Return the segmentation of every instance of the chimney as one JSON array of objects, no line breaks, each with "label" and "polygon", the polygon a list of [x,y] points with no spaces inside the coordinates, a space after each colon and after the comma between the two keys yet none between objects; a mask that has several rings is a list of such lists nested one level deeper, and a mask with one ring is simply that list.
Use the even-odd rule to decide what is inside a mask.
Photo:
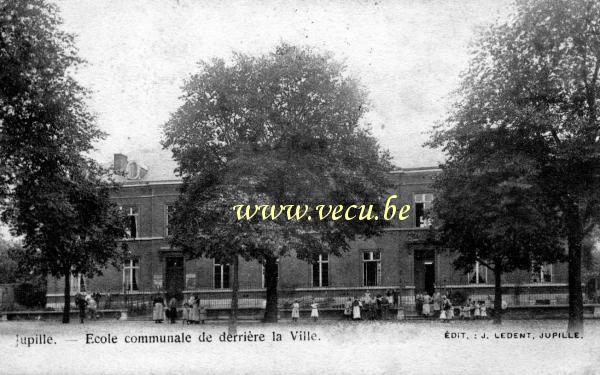
[{"label": "chimney", "polygon": [[128,163],[128,159],[126,155],[118,153],[114,153],[114,170],[117,172],[125,172]]}]

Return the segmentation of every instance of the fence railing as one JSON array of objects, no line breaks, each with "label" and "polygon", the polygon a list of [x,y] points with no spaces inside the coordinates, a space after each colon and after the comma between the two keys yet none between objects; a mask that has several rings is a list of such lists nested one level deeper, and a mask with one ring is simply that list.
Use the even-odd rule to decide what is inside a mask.
[{"label": "fence railing", "polygon": [[[298,301],[302,308],[308,308],[313,301],[317,302],[320,308],[342,308],[347,299],[362,298],[367,291],[371,296],[384,295],[393,290],[399,305],[408,311],[415,311],[416,294],[413,288],[399,288],[395,286],[383,286],[381,287],[341,287],[278,289],[278,308],[283,309],[290,309],[293,302]],[[7,310],[46,309],[60,310],[64,307],[63,296],[59,294],[45,295],[45,290],[25,290],[5,287],[0,289],[0,309]],[[99,293],[98,309],[125,309],[134,314],[151,314],[154,299],[159,296],[168,299],[170,295],[161,290],[138,290],[130,292],[105,292]],[[568,303],[568,290],[563,287],[548,291],[542,291],[538,288],[508,288],[503,294],[503,299],[508,306],[551,305],[562,305]],[[182,306],[183,302],[193,295],[199,300],[201,305],[209,309],[230,309],[232,289],[200,289],[184,291],[178,294],[178,306]],[[468,300],[493,302],[494,297],[493,288],[439,288],[440,294],[450,296],[456,306]],[[240,309],[263,309],[266,305],[266,292],[264,288],[247,288],[239,290],[238,305]],[[600,303],[599,297],[584,295],[584,303]],[[75,309],[75,299],[71,298],[71,306]],[[31,303],[19,303],[27,300]]]}]

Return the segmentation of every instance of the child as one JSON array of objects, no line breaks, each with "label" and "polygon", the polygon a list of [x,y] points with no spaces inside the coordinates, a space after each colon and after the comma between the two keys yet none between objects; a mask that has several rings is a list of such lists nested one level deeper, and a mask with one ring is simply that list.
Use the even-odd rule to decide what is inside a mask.
[{"label": "child", "polygon": [[469,298],[463,307],[461,313],[461,317],[465,319],[470,319],[470,314],[471,302]]},{"label": "child", "polygon": [[186,300],[183,305],[182,319],[182,323],[185,324],[189,324],[190,308],[190,306]]},{"label": "child", "polygon": [[353,303],[352,298],[349,297],[347,301],[344,304],[344,316],[347,320],[351,320],[352,316],[352,307]]},{"label": "child", "polygon": [[487,308],[485,300],[480,303],[480,312],[482,320],[487,318]]},{"label": "child", "polygon": [[313,301],[311,305],[311,317],[312,317],[314,322],[316,322],[318,319],[318,304],[313,298]]},{"label": "child", "polygon": [[299,310],[300,304],[299,306],[298,300],[295,300],[292,306],[292,320],[293,322],[297,322],[299,318]]},{"label": "child", "polygon": [[454,317],[454,309],[452,303],[450,299],[446,299],[446,308],[447,306],[446,313],[446,317],[448,321],[452,320]]},{"label": "child", "polygon": [[355,297],[355,298],[352,305],[352,319],[355,320],[360,320],[361,318],[361,310],[360,312],[361,305],[359,300]]},{"label": "child", "polygon": [[474,301],[473,304],[474,304],[473,308],[474,312],[474,315],[473,313],[475,319],[480,319],[481,314],[480,313],[480,305],[479,301]]},{"label": "child", "polygon": [[197,299],[199,308],[198,314],[198,318],[201,324],[205,324],[205,320],[207,319],[207,310],[206,306],[200,304],[200,302],[199,298]]},{"label": "child", "polygon": [[443,296],[441,302],[438,302],[438,308],[440,311],[439,319],[443,322],[446,322],[447,318],[446,302],[446,298],[447,297]]}]

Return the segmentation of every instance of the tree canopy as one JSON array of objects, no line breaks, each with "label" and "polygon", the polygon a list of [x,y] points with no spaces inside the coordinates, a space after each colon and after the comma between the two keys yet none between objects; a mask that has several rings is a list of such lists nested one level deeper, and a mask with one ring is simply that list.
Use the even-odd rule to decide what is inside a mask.
[{"label": "tree canopy", "polygon": [[535,183],[541,193],[560,210],[568,246],[569,278],[570,329],[580,331],[583,326],[583,305],[581,283],[581,259],[582,239],[598,224],[599,157],[600,130],[597,117],[598,75],[600,68],[600,5],[595,1],[551,1],[517,1],[514,13],[505,21],[501,21],[482,31],[472,45],[472,57],[457,94],[458,99],[448,119],[434,136],[433,144],[443,148],[450,155],[477,152],[477,148],[485,144],[506,148],[507,142],[495,143],[495,138],[488,135],[500,131],[514,150],[518,150],[534,163],[538,171]]},{"label": "tree canopy", "polygon": [[276,257],[292,254],[312,262],[314,254],[327,253],[338,255],[349,248],[349,241],[360,235],[376,235],[386,223],[382,221],[329,221],[309,220],[236,221],[232,207],[237,204],[366,204],[374,204],[374,212],[382,208],[385,191],[390,186],[386,173],[391,167],[389,154],[382,151],[361,120],[368,107],[365,91],[329,53],[316,53],[313,49],[281,44],[271,53],[258,57],[235,53],[231,62],[220,59],[200,63],[200,71],[192,76],[184,86],[183,104],[165,125],[164,146],[172,151],[184,180],[183,193],[177,207],[174,221],[177,227],[171,244],[187,249],[196,256],[217,256],[224,254],[223,243],[232,244],[230,252],[265,263],[269,307],[277,301],[269,298],[276,290]]},{"label": "tree canopy", "polygon": [[61,30],[61,21],[56,7],[41,0],[8,0],[0,2],[0,196],[3,210],[1,219],[9,224],[12,233],[23,238],[23,245],[28,260],[44,273],[65,277],[65,314],[62,322],[68,322],[70,299],[69,281],[71,273],[98,274],[109,261],[117,259],[120,253],[116,240],[124,237],[123,222],[117,209],[109,200],[109,193],[113,186],[106,178],[106,172],[88,156],[94,142],[103,136],[86,106],[87,91],[72,78],[72,73],[82,61],[77,55],[72,35]]}]

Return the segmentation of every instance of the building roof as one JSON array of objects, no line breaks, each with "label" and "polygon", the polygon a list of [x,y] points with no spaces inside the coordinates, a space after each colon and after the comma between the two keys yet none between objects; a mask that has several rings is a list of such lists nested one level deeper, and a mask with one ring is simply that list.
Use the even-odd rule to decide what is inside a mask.
[{"label": "building roof", "polygon": [[[161,147],[150,147],[121,154],[127,158],[127,165],[133,167],[135,166],[143,168],[145,172],[138,175],[132,175],[128,173],[124,176],[115,176],[117,181],[124,184],[134,184],[156,182],[180,181],[182,179],[174,172],[177,167],[177,163],[173,160],[171,151],[162,149]],[[114,159],[109,165],[114,168]]]},{"label": "building roof", "polygon": [[[181,177],[174,172],[178,165],[173,159],[171,151],[162,149],[160,146],[134,150],[120,155],[126,157],[125,163],[128,168],[124,176],[116,176],[115,179],[122,184],[127,185],[159,183],[177,183],[181,181]],[[398,175],[417,173],[423,173],[428,174],[435,173],[440,171],[437,166],[433,167],[408,168],[398,168],[390,173]],[[136,173],[136,168],[142,168],[141,173]],[[115,159],[110,164],[111,168],[115,166]]]}]

